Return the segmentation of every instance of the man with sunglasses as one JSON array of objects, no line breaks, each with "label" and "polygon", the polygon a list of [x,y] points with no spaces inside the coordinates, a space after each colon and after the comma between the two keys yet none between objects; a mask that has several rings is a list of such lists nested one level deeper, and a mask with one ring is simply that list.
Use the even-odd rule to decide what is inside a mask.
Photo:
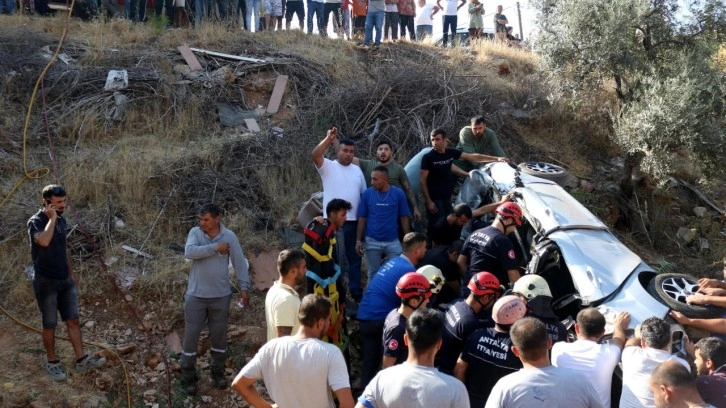
[{"label": "man with sunglasses", "polygon": [[75,354],[75,368],[77,372],[82,373],[90,369],[102,366],[106,362],[106,358],[98,358],[84,353],[80,329],[77,293],[77,279],[73,273],[67,246],[67,222],[62,215],[66,207],[66,191],[62,185],[47,185],[42,191],[43,208],[31,217],[27,224],[34,270],[33,288],[42,317],[42,338],[47,356],[45,367],[52,380],[63,381],[67,376],[61,362],[55,354],[55,329],[57,325],[57,316],[59,312],[62,320],[66,322],[68,335]]}]

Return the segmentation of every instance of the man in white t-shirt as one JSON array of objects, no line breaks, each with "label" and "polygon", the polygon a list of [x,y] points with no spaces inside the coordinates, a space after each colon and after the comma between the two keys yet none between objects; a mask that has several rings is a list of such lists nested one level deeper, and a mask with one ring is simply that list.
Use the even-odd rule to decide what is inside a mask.
[{"label": "man in white t-shirt", "polygon": [[512,352],[522,361],[523,369],[503,377],[494,385],[484,408],[533,408],[537,407],[548,408],[562,407],[573,408],[599,408],[604,407],[592,385],[583,376],[576,372],[552,366],[549,359],[548,351],[552,344],[547,332],[545,323],[533,317],[527,317],[517,320],[511,327]]},{"label": "man in white t-shirt", "polygon": [[353,141],[349,139],[342,139],[337,148],[337,159],[333,161],[325,158],[324,154],[328,147],[334,145],[337,141],[337,128],[328,129],[326,136],[314,149],[311,154],[312,158],[323,184],[323,209],[327,208],[327,204],[334,198],[342,199],[348,202],[353,206],[347,215],[346,222],[342,227],[344,236],[346,256],[349,266],[349,289],[351,297],[359,302],[362,294],[360,274],[361,264],[361,256],[356,250],[356,238],[358,206],[361,200],[361,196],[367,187],[361,168],[353,164],[355,146]]},{"label": "man in white t-shirt", "polygon": [[408,359],[403,363],[380,371],[366,387],[355,408],[393,408],[403,407],[470,408],[469,400],[464,384],[454,377],[441,373],[433,366],[435,355],[441,346],[444,327],[444,315],[435,309],[419,308],[411,314],[406,323],[404,342],[408,349]]},{"label": "man in white t-shirt", "polygon": [[602,313],[594,308],[586,308],[579,312],[576,319],[575,330],[578,338],[574,343],[559,342],[555,343],[552,348],[551,359],[554,366],[567,369],[580,374],[591,383],[605,407],[611,407],[611,391],[613,371],[619,362],[622,350],[626,340],[626,331],[630,321],[630,315],[626,312],[622,312],[617,315],[612,339],[609,344],[597,344],[605,333],[606,320]]},{"label": "man in white t-shirt", "polygon": [[623,388],[620,401],[620,408],[655,408],[655,404],[649,382],[651,374],[658,365],[665,361],[673,360],[681,364],[690,371],[690,366],[686,361],[671,354],[671,334],[669,322],[654,316],[643,321],[636,331],[634,338],[628,340],[622,353],[621,358],[623,373]]},{"label": "man in white t-shirt", "polygon": [[297,316],[300,304],[300,298],[294,287],[304,282],[307,269],[305,254],[298,250],[285,249],[279,255],[277,261],[277,267],[280,277],[269,289],[265,299],[265,314],[267,326],[267,341],[296,333],[299,327]]},{"label": "man in white t-shirt", "polygon": [[466,0],[445,0],[445,6],[441,6],[441,0],[437,0],[437,6],[444,11],[443,20],[443,47],[447,47],[449,31],[451,34],[452,47],[454,45],[456,37],[458,10],[466,4]]},{"label": "man in white t-shirt", "polygon": [[331,304],[327,298],[317,294],[310,294],[303,298],[298,315],[301,326],[295,336],[287,336],[271,340],[262,347],[251,361],[241,370],[232,383],[232,388],[237,392],[250,404],[258,408],[271,407],[271,403],[265,400],[255,388],[255,382],[259,379],[263,380],[269,395],[275,405],[280,407],[311,408],[336,407],[331,397],[330,389],[336,395],[340,408],[352,408],[354,404],[345,361],[341,351],[337,346],[321,341],[320,337],[327,332],[330,324]]}]

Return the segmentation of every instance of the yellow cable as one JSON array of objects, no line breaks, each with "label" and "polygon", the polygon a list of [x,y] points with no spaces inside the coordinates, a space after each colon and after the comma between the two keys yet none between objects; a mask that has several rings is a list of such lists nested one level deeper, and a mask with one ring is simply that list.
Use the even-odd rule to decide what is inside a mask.
[{"label": "yellow cable", "polygon": [[[41,179],[50,175],[50,169],[47,167],[42,167],[29,171],[27,164],[27,142],[29,125],[31,116],[37,95],[37,91],[47,72],[55,61],[66,39],[70,24],[70,14],[75,4],[75,0],[71,0],[70,7],[66,15],[66,23],[61,37],[55,51],[39,76],[33,89],[29,103],[23,130],[23,177],[19,179],[0,203],[0,209],[4,207],[20,186],[25,182],[32,179]],[[83,344],[90,345],[109,351],[120,361],[123,369],[126,389],[127,407],[131,408],[131,400],[130,381],[127,368],[123,361],[118,354],[102,345],[87,341],[83,341]],[[14,317],[5,309],[0,304],[0,310],[9,318],[26,329],[42,334],[42,331],[27,324]],[[70,341],[67,337],[57,336],[58,339]]]}]

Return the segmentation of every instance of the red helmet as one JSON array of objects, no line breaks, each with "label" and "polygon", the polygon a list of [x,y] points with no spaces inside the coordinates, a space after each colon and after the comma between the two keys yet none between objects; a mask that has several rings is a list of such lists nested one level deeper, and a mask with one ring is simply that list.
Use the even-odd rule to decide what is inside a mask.
[{"label": "red helmet", "polygon": [[503,291],[498,278],[490,272],[483,271],[473,275],[467,286],[475,296],[479,296],[490,294],[502,295]]},{"label": "red helmet", "polygon": [[505,202],[496,208],[495,212],[502,218],[510,218],[514,219],[516,226],[522,226],[522,211],[519,205],[513,202]]},{"label": "red helmet", "polygon": [[424,296],[428,299],[431,295],[431,286],[429,281],[424,275],[414,272],[409,272],[402,276],[399,280],[396,286],[396,294],[403,299],[407,299],[419,296]]}]

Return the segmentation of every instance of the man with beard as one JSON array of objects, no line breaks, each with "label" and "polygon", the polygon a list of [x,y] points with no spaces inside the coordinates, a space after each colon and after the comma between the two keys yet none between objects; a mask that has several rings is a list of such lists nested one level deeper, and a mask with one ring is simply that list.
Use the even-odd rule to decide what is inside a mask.
[{"label": "man with beard", "polygon": [[654,396],[654,406],[657,408],[714,408],[714,406],[706,403],[700,396],[694,380],[689,371],[682,365],[674,361],[665,361],[657,366],[653,371],[650,378],[650,389]]},{"label": "man with beard", "polygon": [[[465,283],[476,273],[480,271],[488,271],[495,275],[505,287],[511,282],[515,282],[520,278],[520,274],[513,245],[507,235],[515,231],[517,227],[522,225],[522,210],[516,203],[506,202],[495,209],[496,217],[491,226],[477,230],[468,237],[457,261]],[[462,296],[468,296],[469,292],[468,288],[462,287]]]},{"label": "man with beard", "polygon": [[376,153],[377,160],[367,160],[354,157],[352,163],[360,166],[366,181],[367,186],[371,187],[371,174],[375,167],[382,166],[386,167],[388,171],[389,184],[402,189],[405,193],[408,200],[409,207],[412,211],[415,221],[419,221],[421,215],[417,205],[415,193],[411,187],[407,174],[403,166],[393,160],[394,151],[392,143],[387,140],[383,140],[378,143]]},{"label": "man with beard", "polygon": [[27,223],[34,271],[33,280],[33,289],[42,317],[42,338],[46,353],[45,367],[52,380],[61,381],[66,380],[66,374],[60,361],[55,354],[55,332],[58,312],[66,323],[69,337],[75,354],[75,370],[80,373],[105,364],[106,358],[97,358],[84,353],[79,321],[79,315],[77,293],[77,279],[73,273],[68,252],[66,237],[67,233],[67,223],[62,214],[66,207],[66,189],[60,185],[49,185],[42,189],[43,208],[31,217]]},{"label": "man with beard", "polygon": [[[484,116],[476,116],[471,118],[471,124],[462,128],[459,134],[459,141],[456,148],[466,153],[478,153],[491,156],[506,157],[506,154],[500,145],[496,134],[492,129],[487,127],[487,123]],[[464,159],[459,159],[453,163],[465,173],[482,166],[482,163],[475,162]]]},{"label": "man with beard", "polygon": [[201,332],[207,325],[211,342],[210,353],[211,357],[209,366],[214,387],[223,389],[229,386],[224,374],[227,356],[227,328],[230,303],[232,292],[228,266],[231,261],[240,286],[240,301],[243,307],[249,306],[249,293],[250,282],[248,268],[249,264],[235,233],[226,228],[221,221],[221,210],[217,205],[209,203],[202,206],[198,213],[200,224],[189,231],[186,243],[184,256],[191,261],[188,286],[185,296],[184,311],[185,320],[183,349],[180,361],[181,371],[181,381],[184,391],[190,395],[196,395],[198,377],[196,369],[197,352]]},{"label": "man with beard", "polygon": [[277,337],[288,336],[296,332],[299,327],[297,315],[300,304],[300,298],[294,287],[304,282],[307,267],[304,253],[297,250],[285,249],[279,255],[277,261],[277,268],[280,276],[279,280],[275,281],[268,291],[265,300],[265,313],[267,325],[267,342]]},{"label": "man with beard", "polygon": [[[323,209],[327,209],[328,202],[336,198],[343,199],[351,204],[351,210],[347,212],[347,217],[343,229],[345,240],[346,257],[349,264],[349,288],[351,297],[358,302],[362,296],[360,273],[362,256],[355,250],[358,206],[362,195],[366,188],[365,177],[358,166],[351,166],[354,157],[355,143],[349,139],[342,139],[337,147],[337,159],[333,161],[323,157],[327,148],[337,143],[337,128],[328,129],[326,136],[314,149],[311,154],[313,161],[322,181],[323,189]],[[328,217],[325,212],[323,217]]]}]

